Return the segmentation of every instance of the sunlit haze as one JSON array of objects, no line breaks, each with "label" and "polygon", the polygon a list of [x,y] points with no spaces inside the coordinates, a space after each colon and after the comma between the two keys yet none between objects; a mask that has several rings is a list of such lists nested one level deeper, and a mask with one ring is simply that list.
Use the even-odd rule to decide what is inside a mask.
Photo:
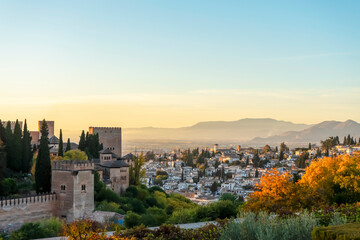
[{"label": "sunlit haze", "polygon": [[302,123],[312,124],[327,120],[360,120],[359,104],[360,100],[360,1],[354,1],[210,1],[0,1],[0,120],[27,119],[30,129],[37,129],[37,121],[44,118],[55,121],[56,132],[60,128],[75,140],[81,130],[93,126],[144,127],[176,127],[189,126],[201,121],[226,120],[263,117]]}]

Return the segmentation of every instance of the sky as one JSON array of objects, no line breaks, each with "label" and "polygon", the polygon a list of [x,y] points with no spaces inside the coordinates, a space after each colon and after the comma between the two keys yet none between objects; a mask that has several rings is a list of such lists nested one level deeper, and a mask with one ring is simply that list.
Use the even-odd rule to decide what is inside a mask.
[{"label": "sky", "polygon": [[36,130],[38,119],[55,120],[56,131],[60,128],[71,137],[80,135],[80,131],[91,126],[144,127],[179,127],[192,125],[200,121],[231,120],[263,117],[312,124],[327,120],[343,120],[352,119],[360,123],[360,14],[360,1],[307,0],[303,1],[211,1],[159,1],[155,0],[139,1],[35,1],[10,1],[0,0],[0,120],[27,119],[30,129]]}]

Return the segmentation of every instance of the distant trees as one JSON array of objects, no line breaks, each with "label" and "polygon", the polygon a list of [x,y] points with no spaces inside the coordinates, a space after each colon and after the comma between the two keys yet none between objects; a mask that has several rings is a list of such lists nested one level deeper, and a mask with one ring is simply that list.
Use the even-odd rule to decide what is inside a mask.
[{"label": "distant trees", "polygon": [[211,191],[214,196],[217,190],[218,186],[218,185],[216,181],[214,181],[210,187],[210,191]]},{"label": "distant trees", "polygon": [[11,123],[12,122],[8,121],[5,128],[0,120],[0,139],[5,146],[3,150],[5,155],[6,163],[6,167],[11,170],[15,172],[22,172],[24,173],[29,172],[32,159],[32,155],[31,140],[30,134],[27,128],[27,123],[25,119],[24,134],[22,134],[22,130],[20,124],[18,120],[16,120],[13,132],[11,128]]},{"label": "distant trees", "polygon": [[309,153],[307,152],[304,153],[303,152],[297,160],[296,159],[296,164],[298,168],[305,168],[306,166],[306,161],[309,157]]},{"label": "distant trees", "polygon": [[60,129],[59,141],[58,150],[58,155],[59,157],[63,157],[64,156],[63,147],[63,142],[62,129]]},{"label": "distant trees", "polygon": [[283,142],[280,144],[280,150],[279,159],[280,161],[284,159],[284,153],[289,151],[289,149],[287,145]]},{"label": "distant trees", "polygon": [[[345,136],[344,135],[343,145],[355,145],[356,143],[356,137],[354,140],[354,136],[353,138],[349,133],[347,137]],[[360,142],[360,139],[359,140]]]},{"label": "distant trees", "polygon": [[321,145],[323,150],[325,150],[325,154],[327,157],[329,153],[329,149],[330,150],[334,147],[340,143],[338,137],[329,137],[329,138],[323,141],[321,141]]},{"label": "distant trees", "polygon": [[35,183],[36,192],[39,193],[50,192],[51,188],[51,165],[50,158],[49,145],[48,134],[49,134],[48,130],[48,126],[45,120],[46,119],[44,119],[41,124],[41,131],[40,129],[41,135],[40,144],[39,148],[38,155],[36,162]]},{"label": "distant trees", "polygon": [[66,147],[65,152],[72,150],[71,149],[71,147],[70,138],[68,138]]},{"label": "distant trees", "polygon": [[145,161],[155,160],[153,159],[155,159],[155,155],[153,151],[148,151],[147,153],[146,151],[145,157]]},{"label": "distant trees", "polygon": [[80,138],[78,149],[85,152],[87,155],[89,159],[95,158],[99,158],[99,151],[103,149],[102,143],[101,145],[99,141],[99,136],[96,132],[96,134],[89,134],[89,132],[86,133],[86,137],[84,131],[82,131]]},{"label": "distant trees", "polygon": [[262,153],[266,153],[271,151],[271,147],[269,145],[265,145],[262,150]]}]

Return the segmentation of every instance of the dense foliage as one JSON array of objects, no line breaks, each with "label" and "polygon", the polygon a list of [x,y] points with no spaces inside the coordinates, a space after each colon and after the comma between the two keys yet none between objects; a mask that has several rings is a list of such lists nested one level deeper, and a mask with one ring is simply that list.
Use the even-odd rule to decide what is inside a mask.
[{"label": "dense foliage", "polygon": [[41,127],[41,131],[40,129],[41,135],[40,144],[39,148],[38,155],[36,162],[35,181],[36,192],[38,193],[49,192],[51,191],[51,164],[50,160],[49,143],[48,134],[49,134],[48,130],[48,126],[45,120],[45,118],[42,122]]},{"label": "dense foliage", "polygon": [[60,219],[50,218],[52,219],[44,220],[39,222],[29,223],[25,223],[19,230],[15,231],[10,234],[9,240],[22,240],[35,239],[49,237],[55,237],[61,234],[62,226],[63,223],[58,220]]},{"label": "dense foliage", "polygon": [[[250,212],[246,212],[239,218],[229,223],[221,235],[220,240],[272,240],[276,239],[287,240],[299,239],[310,240],[313,228],[320,225],[320,223],[314,214],[304,212],[298,215],[291,216],[284,218],[277,217],[274,215],[269,214],[265,212],[260,212],[257,214]],[[335,224],[344,222],[343,219],[338,216],[331,222]]]},{"label": "dense foliage", "polygon": [[274,169],[268,174],[263,176],[259,185],[256,186],[256,190],[250,197],[246,204],[247,209],[253,211],[258,211],[263,210],[269,212],[276,212],[281,213],[294,212],[305,209],[319,208],[326,205],[349,203],[355,203],[360,201],[360,155],[358,154],[353,156],[345,155],[334,157],[326,157],[318,160],[314,160],[309,167],[307,167],[305,173],[298,182],[294,182],[290,173],[281,173]]},{"label": "dense foliage", "polygon": [[351,224],[346,224],[342,225],[325,227],[320,227],[314,228],[313,232],[312,233],[312,239],[315,240],[325,240],[329,239],[336,240],[353,240],[360,239],[360,223],[349,223]]}]

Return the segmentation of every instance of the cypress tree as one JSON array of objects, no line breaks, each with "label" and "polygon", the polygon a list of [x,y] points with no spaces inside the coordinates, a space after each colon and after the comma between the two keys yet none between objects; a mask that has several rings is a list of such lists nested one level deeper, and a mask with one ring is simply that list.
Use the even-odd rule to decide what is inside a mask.
[{"label": "cypress tree", "polygon": [[22,171],[22,131],[19,124],[18,120],[16,120],[13,137],[13,150],[12,148],[13,153],[13,157],[12,161],[13,161],[12,169],[15,171]]},{"label": "cypress tree", "polygon": [[41,135],[40,144],[38,152],[38,155],[36,163],[35,182],[36,192],[39,193],[43,193],[50,192],[51,190],[51,164],[50,160],[49,143],[48,134],[49,134],[48,130],[48,126],[45,120],[46,119],[44,119],[41,125]]},{"label": "cypress tree", "polygon": [[308,149],[311,150],[311,143],[309,143],[309,145]]},{"label": "cypress tree", "polygon": [[66,147],[65,152],[72,150],[71,149],[70,138],[68,138]]},{"label": "cypress tree", "polygon": [[78,149],[82,151],[85,151],[86,146],[86,142],[84,130],[83,130],[81,135],[80,138]]},{"label": "cypress tree", "polygon": [[30,167],[33,155],[31,148],[31,138],[30,133],[27,128],[27,123],[26,119],[25,119],[23,135],[22,142],[22,169],[23,173],[27,173],[30,171]]},{"label": "cypress tree", "polygon": [[13,134],[11,128],[11,123],[9,120],[6,125],[5,132],[5,137],[6,141],[5,144],[6,160],[7,166],[10,167],[12,162],[12,142]]},{"label": "cypress tree", "polygon": [[345,137],[344,135],[343,145],[347,145],[346,135]]},{"label": "cypress tree", "polygon": [[4,145],[6,141],[6,131],[4,126],[3,125],[2,121],[0,119],[0,139]]},{"label": "cypress tree", "polygon": [[62,129],[60,129],[59,143],[58,148],[58,156],[64,157],[63,156],[63,140],[62,133]]}]

